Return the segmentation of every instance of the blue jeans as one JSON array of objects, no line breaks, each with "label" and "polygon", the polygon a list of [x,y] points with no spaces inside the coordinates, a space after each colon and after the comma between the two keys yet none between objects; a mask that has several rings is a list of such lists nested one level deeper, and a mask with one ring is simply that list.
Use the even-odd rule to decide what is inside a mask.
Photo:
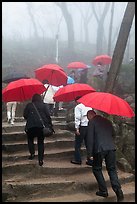
[{"label": "blue jeans", "polygon": [[107,150],[109,151],[104,151],[93,155],[93,165],[92,170],[95,177],[98,183],[99,190],[107,192],[107,188],[106,184],[102,171],[102,162],[104,158],[105,160],[105,162],[107,171],[110,178],[111,185],[114,192],[115,192],[122,187],[121,186],[119,182],[116,167],[116,161],[115,150]]},{"label": "blue jeans", "polygon": [[87,149],[87,133],[88,127],[86,126],[81,126],[80,129],[80,135],[75,135],[75,151],[74,155],[75,161],[81,162],[81,146],[83,142],[83,139],[86,147]]}]

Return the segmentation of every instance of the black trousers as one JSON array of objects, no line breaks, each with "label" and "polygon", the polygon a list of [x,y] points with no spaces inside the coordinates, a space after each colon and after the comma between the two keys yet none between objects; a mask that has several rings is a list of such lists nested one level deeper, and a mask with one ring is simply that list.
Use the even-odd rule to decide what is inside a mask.
[{"label": "black trousers", "polygon": [[42,128],[34,127],[35,128],[30,128],[27,133],[28,145],[28,147],[30,154],[35,154],[35,151],[34,138],[37,137],[38,153],[38,159],[39,161],[43,161],[44,155],[44,138],[42,130]]},{"label": "black trousers", "polygon": [[57,116],[58,117],[59,106],[59,102],[56,102],[55,105],[54,112],[54,116]]},{"label": "black trousers", "polygon": [[95,177],[98,183],[99,190],[107,192],[107,188],[106,184],[102,171],[102,164],[104,158],[105,160],[106,168],[109,176],[110,178],[111,185],[114,192],[115,192],[122,187],[121,186],[119,182],[116,167],[116,161],[115,150],[107,150],[109,151],[104,151],[93,155],[93,165],[92,170]]},{"label": "black trousers", "polygon": [[47,105],[51,116],[53,116],[54,110],[54,104],[50,104],[46,103]]},{"label": "black trousers", "polygon": [[83,139],[87,150],[87,137],[88,127],[86,126],[81,126],[80,129],[80,135],[75,135],[75,154],[74,152],[75,161],[81,162],[81,146],[83,142]]}]

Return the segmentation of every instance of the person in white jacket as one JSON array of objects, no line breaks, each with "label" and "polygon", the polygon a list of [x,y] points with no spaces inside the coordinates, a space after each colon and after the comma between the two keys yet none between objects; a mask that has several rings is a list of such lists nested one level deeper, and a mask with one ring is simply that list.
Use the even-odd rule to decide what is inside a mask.
[{"label": "person in white jacket", "polygon": [[53,97],[56,91],[53,89],[52,85],[47,84],[43,85],[47,88],[46,92],[44,93],[44,97],[43,102],[47,104],[48,104],[49,112],[50,110],[50,115],[53,115],[54,107],[55,101],[54,103]]},{"label": "person in white jacket", "polygon": [[[87,150],[87,139],[88,127],[88,123],[87,112],[92,109],[91,107],[87,107],[81,103],[78,103],[77,100],[81,97],[77,97],[75,101],[76,101],[77,104],[74,110],[75,118],[75,147],[74,160],[71,160],[71,163],[76,164],[80,164],[82,163],[81,156],[81,152],[80,154],[81,148],[81,147],[83,140],[84,140],[86,148]],[[88,152],[87,154],[87,160],[88,158]]]},{"label": "person in white jacket", "polygon": [[59,87],[47,84],[43,85],[47,88],[46,92],[44,93],[44,97],[43,102],[47,104],[48,104],[49,109],[51,117],[53,115],[57,116],[57,112],[59,108],[59,104],[55,102],[53,98],[54,94],[58,91],[58,89],[64,86],[57,86]]},{"label": "person in white jacket", "polygon": [[17,102],[15,101],[11,102],[7,102],[6,106],[7,108],[7,122],[11,124],[12,125],[14,125],[15,118],[15,114],[17,106]]}]

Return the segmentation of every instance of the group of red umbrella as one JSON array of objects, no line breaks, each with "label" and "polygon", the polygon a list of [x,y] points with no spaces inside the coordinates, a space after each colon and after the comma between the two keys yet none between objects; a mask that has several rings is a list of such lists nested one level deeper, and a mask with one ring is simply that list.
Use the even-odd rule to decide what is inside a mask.
[{"label": "group of red umbrella", "polygon": [[[6,102],[13,101],[17,101],[22,102],[31,99],[33,95],[37,93],[40,94],[44,93],[47,90],[44,85],[46,83],[50,85],[59,86],[63,85],[63,87],[58,90],[53,97],[56,102],[69,102],[75,100],[78,96],[81,97],[78,101],[82,103],[86,106],[111,114],[128,117],[132,117],[135,115],[133,111],[127,102],[121,98],[113,94],[101,92],[97,92],[94,88],[87,84],[76,83],[72,84],[67,84],[67,79],[68,79],[67,75],[61,66],[54,64],[47,64],[35,70],[35,78],[25,79],[20,79],[9,83],[6,88],[3,89],[2,92],[3,101]],[[106,55],[94,58],[93,63],[95,66],[99,61],[103,64],[110,64],[112,59]],[[73,62],[68,64],[67,68],[77,69],[81,68],[82,69],[86,69],[87,65],[82,62]]]}]

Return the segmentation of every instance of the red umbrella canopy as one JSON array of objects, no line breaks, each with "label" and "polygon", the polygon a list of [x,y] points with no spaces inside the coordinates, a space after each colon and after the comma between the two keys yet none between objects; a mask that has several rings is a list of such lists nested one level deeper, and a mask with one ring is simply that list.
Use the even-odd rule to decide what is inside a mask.
[{"label": "red umbrella canopy", "polygon": [[39,80],[45,84],[45,83],[56,86],[66,85],[67,83],[67,79],[68,79],[66,74],[63,69],[63,68],[56,64],[47,64],[49,65],[45,65],[40,68],[36,69],[35,72],[35,77]]},{"label": "red umbrella canopy", "polygon": [[96,65],[95,66],[99,63],[101,63],[103,65],[111,64],[112,60],[112,58],[110,56],[106,55],[101,55],[97,56],[93,59],[92,64]]},{"label": "red umbrella canopy", "polygon": [[86,69],[87,67],[87,65],[82,62],[72,62],[68,64],[67,68],[74,69]]},{"label": "red umbrella canopy", "polygon": [[34,94],[37,94],[35,93],[41,94],[46,91],[46,89],[44,85],[38,80],[36,79],[31,78],[29,79],[22,79],[11,82],[2,90],[2,94],[3,100],[4,102],[17,101],[21,102],[24,101],[31,99]]},{"label": "red umbrella canopy", "polygon": [[76,97],[86,95],[84,94],[90,93],[95,91],[96,90],[87,84],[84,84],[76,83],[74,84],[69,84],[59,89],[55,94],[53,98],[56,102],[61,102],[59,101],[67,102],[72,101],[76,99]]},{"label": "red umbrella canopy", "polygon": [[130,118],[134,116],[135,115],[133,111],[127,102],[119,97],[115,95],[109,93],[99,92],[95,92],[91,94],[91,93],[85,95],[78,100],[78,102],[80,102],[84,104],[86,106],[91,107],[93,108],[107,113],[110,114],[121,116],[129,117]]}]

